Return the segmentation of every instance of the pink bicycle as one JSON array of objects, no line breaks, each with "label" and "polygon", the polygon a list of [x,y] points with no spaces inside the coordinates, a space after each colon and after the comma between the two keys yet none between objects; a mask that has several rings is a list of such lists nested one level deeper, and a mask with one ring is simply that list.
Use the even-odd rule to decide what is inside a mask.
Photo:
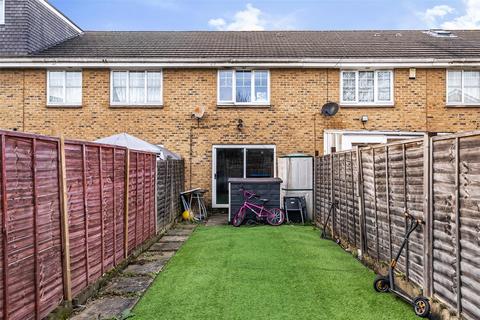
[{"label": "pink bicycle", "polygon": [[[253,192],[242,189],[239,191],[243,192],[244,202],[235,215],[234,215],[232,223],[234,227],[239,227],[242,223],[246,217],[247,209],[251,211],[256,215],[257,219],[265,219],[269,224],[273,226],[277,226],[281,225],[284,221],[285,217],[284,211],[278,208],[268,209],[265,208],[265,204],[270,200],[261,198]],[[260,205],[250,201],[254,198],[258,199],[262,204]]]}]

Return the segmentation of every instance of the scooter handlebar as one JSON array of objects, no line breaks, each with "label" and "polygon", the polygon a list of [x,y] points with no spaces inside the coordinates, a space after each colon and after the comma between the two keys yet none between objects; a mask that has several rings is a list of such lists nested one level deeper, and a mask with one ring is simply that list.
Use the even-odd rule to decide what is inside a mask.
[{"label": "scooter handlebar", "polygon": [[425,224],[425,222],[421,219],[416,219],[414,216],[407,212],[405,212],[405,216],[410,219],[415,220],[417,220],[415,221],[419,224]]}]

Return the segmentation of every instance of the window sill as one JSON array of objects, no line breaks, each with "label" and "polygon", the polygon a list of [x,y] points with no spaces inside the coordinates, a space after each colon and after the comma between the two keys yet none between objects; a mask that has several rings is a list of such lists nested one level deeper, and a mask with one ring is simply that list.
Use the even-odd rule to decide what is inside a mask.
[{"label": "window sill", "polygon": [[251,104],[253,105],[245,104],[217,104],[217,109],[221,109],[238,108],[247,108],[245,109],[253,108],[259,108],[268,109],[272,107],[272,105],[270,104]]},{"label": "window sill", "polygon": [[164,107],[163,103],[158,105],[110,105],[110,108],[113,109],[163,109]]},{"label": "window sill", "polygon": [[480,104],[446,104],[446,107],[449,108],[480,108]]},{"label": "window sill", "polygon": [[72,105],[60,104],[56,105],[48,104],[45,106],[48,108],[57,109],[61,108],[60,109],[64,108],[65,109],[78,109],[84,107],[81,105]]},{"label": "window sill", "polygon": [[394,104],[340,104],[340,107],[343,108],[394,108]]}]

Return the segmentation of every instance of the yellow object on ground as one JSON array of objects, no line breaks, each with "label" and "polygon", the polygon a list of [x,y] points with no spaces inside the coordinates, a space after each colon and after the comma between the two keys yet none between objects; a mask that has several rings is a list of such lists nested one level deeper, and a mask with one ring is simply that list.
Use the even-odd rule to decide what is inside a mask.
[{"label": "yellow object on ground", "polygon": [[182,213],[182,217],[184,221],[191,221],[193,218],[191,213],[187,210]]}]

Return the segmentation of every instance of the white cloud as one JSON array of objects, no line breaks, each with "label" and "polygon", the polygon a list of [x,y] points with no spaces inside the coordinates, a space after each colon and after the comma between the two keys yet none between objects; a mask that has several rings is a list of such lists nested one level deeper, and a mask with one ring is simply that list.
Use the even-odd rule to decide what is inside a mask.
[{"label": "white cloud", "polygon": [[465,15],[457,17],[452,20],[443,22],[442,27],[446,29],[476,29],[480,28],[480,0],[465,0],[463,1],[465,8]]},{"label": "white cloud", "polygon": [[[425,22],[428,27],[440,27],[446,29],[480,29],[480,0],[462,0],[463,7],[461,10],[457,10],[450,6],[446,5],[438,5],[428,9],[424,12],[419,13],[420,18]],[[456,12],[464,12],[464,14],[453,17],[451,16]]]},{"label": "white cloud", "polygon": [[210,19],[208,24],[218,30],[233,31],[254,31],[265,30],[266,21],[262,17],[262,11],[250,4],[247,4],[246,9],[236,12],[233,17],[232,21],[228,23],[222,18]]},{"label": "white cloud", "polygon": [[225,31],[259,31],[269,29],[274,29],[278,30],[283,29],[294,29],[295,19],[294,14],[289,14],[282,16],[274,16],[266,14],[251,4],[247,4],[246,8],[235,13],[231,19],[226,20],[223,18],[216,18],[208,20],[208,24],[216,30]]},{"label": "white cloud", "polygon": [[438,5],[428,9],[424,12],[420,14],[420,16],[425,23],[430,27],[434,27],[437,25],[438,19],[442,19],[443,18],[447,15],[454,12],[456,10],[455,9],[447,5]]}]

